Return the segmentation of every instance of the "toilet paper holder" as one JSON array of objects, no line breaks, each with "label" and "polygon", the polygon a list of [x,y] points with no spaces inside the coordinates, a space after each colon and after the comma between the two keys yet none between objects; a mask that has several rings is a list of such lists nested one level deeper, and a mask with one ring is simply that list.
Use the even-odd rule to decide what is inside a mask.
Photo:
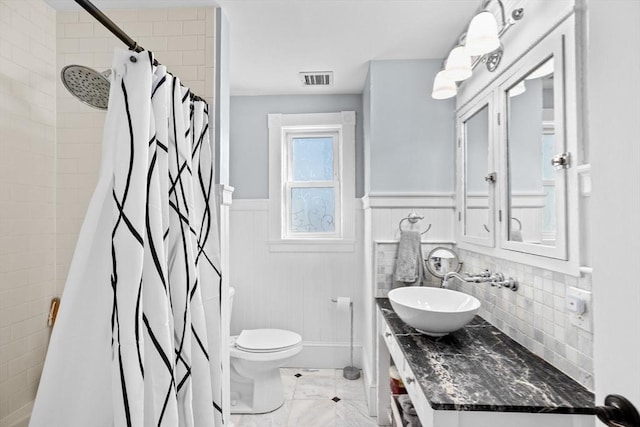
[{"label": "toilet paper holder", "polygon": [[353,364],[353,303],[350,298],[346,297],[340,297],[330,300],[340,306],[346,302],[347,299],[349,305],[350,317],[350,365],[343,368],[343,376],[345,379],[354,380],[358,379],[360,376],[360,369],[355,367]]}]

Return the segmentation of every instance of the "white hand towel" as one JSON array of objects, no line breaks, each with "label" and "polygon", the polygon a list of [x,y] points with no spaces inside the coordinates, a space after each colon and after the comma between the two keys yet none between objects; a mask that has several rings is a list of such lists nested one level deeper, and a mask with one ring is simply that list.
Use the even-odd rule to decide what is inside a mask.
[{"label": "white hand towel", "polygon": [[394,275],[395,280],[401,282],[420,285],[425,277],[424,265],[421,247],[421,236],[419,232],[415,231],[401,231],[399,246]]}]

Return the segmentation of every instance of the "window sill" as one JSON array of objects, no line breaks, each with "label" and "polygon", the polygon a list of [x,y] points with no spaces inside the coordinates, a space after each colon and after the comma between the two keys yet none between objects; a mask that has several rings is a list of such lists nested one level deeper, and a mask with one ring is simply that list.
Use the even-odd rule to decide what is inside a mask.
[{"label": "window sill", "polygon": [[355,242],[352,240],[314,240],[293,239],[289,240],[273,240],[268,242],[270,252],[325,252],[339,252],[343,253],[354,252],[355,248]]}]

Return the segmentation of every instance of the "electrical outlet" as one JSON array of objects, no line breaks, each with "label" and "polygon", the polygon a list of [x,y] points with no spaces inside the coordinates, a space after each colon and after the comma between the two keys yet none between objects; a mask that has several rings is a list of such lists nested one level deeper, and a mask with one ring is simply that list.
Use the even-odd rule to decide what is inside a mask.
[{"label": "electrical outlet", "polygon": [[593,324],[592,293],[584,290],[573,287],[568,287],[566,294],[566,307],[570,317],[570,323],[591,333],[593,329]]}]

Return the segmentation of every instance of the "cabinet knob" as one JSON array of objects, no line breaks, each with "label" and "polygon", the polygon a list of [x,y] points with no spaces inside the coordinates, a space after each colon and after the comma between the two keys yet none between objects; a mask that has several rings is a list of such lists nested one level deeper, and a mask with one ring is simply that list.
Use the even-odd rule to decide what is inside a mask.
[{"label": "cabinet knob", "polygon": [[551,164],[554,168],[558,170],[561,169],[568,169],[570,166],[570,153],[566,152],[555,155],[551,160]]},{"label": "cabinet knob", "polygon": [[406,379],[406,383],[409,384],[413,383],[414,381],[415,383],[415,379],[411,377],[407,377]]},{"label": "cabinet knob", "polygon": [[386,337],[391,337],[392,334],[389,332],[385,332],[384,335]]}]

